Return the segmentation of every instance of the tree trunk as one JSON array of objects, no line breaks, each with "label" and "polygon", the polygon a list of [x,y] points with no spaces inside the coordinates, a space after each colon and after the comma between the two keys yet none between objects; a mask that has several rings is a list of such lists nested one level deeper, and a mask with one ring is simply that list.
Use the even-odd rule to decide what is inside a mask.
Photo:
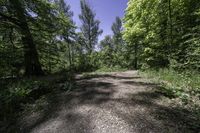
[{"label": "tree trunk", "polygon": [[20,30],[22,35],[21,39],[24,46],[24,53],[25,71],[25,75],[28,76],[37,75],[35,76],[43,75],[44,73],[42,70],[41,65],[39,61],[38,55],[37,51],[36,46],[34,43],[33,38],[28,25],[25,14],[25,10],[22,4],[23,4],[22,1],[16,0],[10,0],[10,2],[12,5],[16,13],[16,17],[17,17],[20,23]]},{"label": "tree trunk", "polygon": [[172,18],[172,13],[171,4],[171,0],[168,0],[168,4],[169,16],[170,30],[170,38],[169,51],[169,55],[171,59],[172,50],[173,42],[173,34],[172,36],[173,32],[172,29],[173,31]]},{"label": "tree trunk", "polygon": [[71,43],[70,45],[71,42],[68,35],[65,37],[64,38],[65,42],[66,40],[68,51],[68,57],[69,63],[70,73],[72,69],[72,60],[71,47]]},{"label": "tree trunk", "polygon": [[71,72],[72,66],[71,53],[71,47],[69,41],[67,45],[68,45],[68,54],[69,60],[70,70]]},{"label": "tree trunk", "polygon": [[138,67],[138,44],[136,42],[135,46],[135,50],[134,48],[135,51],[134,53],[135,55],[135,59],[134,66],[137,71]]}]

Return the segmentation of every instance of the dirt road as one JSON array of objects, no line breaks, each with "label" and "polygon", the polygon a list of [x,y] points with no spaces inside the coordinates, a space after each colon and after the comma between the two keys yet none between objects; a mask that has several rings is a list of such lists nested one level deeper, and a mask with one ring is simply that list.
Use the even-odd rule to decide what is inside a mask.
[{"label": "dirt road", "polygon": [[77,76],[76,87],[74,90],[69,92],[58,94],[49,98],[52,103],[47,110],[40,113],[34,113],[23,120],[27,122],[22,126],[21,132],[30,133],[28,132],[35,133],[176,133],[183,132],[181,133],[197,132],[185,125],[186,117],[178,112],[176,108],[172,108],[165,102],[164,97],[156,92],[156,85],[149,83],[144,79],[137,75],[137,71],[126,71],[128,72],[109,73],[90,76],[85,79],[82,75]]}]

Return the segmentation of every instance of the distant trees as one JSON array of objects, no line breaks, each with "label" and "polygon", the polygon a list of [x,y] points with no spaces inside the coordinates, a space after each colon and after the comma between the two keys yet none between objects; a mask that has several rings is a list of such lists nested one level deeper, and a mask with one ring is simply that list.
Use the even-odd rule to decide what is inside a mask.
[{"label": "distant trees", "polygon": [[104,65],[111,67],[116,66],[125,67],[124,62],[125,64],[124,55],[125,50],[124,47],[124,42],[122,36],[122,32],[123,28],[122,27],[122,23],[121,18],[117,17],[116,18],[111,27],[112,32],[113,30],[113,35],[111,36],[109,35],[105,36],[105,37],[100,43],[101,52],[102,56],[102,61]]},{"label": "distant trees", "polygon": [[[10,75],[14,76],[23,74],[29,76],[55,72],[65,69],[69,70],[73,69],[77,71],[87,71],[96,69],[104,65],[110,67],[117,66],[136,69],[142,67],[153,68],[172,67],[178,69],[191,69],[200,70],[200,32],[199,34],[200,26],[200,4],[199,0],[187,1],[189,0],[130,0],[127,7],[123,24],[121,18],[117,17],[111,27],[113,34],[107,36],[99,43],[97,38],[103,33],[100,27],[100,21],[96,19],[96,15],[89,4],[86,0],[80,0],[81,13],[79,17],[82,23],[80,27],[80,31],[76,34],[76,26],[72,19],[73,13],[70,9],[70,6],[63,0],[42,1],[28,0],[0,0],[0,57],[1,61],[0,66],[0,76]],[[100,50],[96,47],[98,43]]]},{"label": "distant trees", "polygon": [[82,23],[80,28],[80,32],[76,33],[76,26],[72,19],[73,13],[70,9],[70,6],[63,0],[42,1],[26,0],[18,1],[20,0],[2,0],[0,3],[0,26],[0,58],[3,60],[1,64],[0,75],[11,75],[15,76],[24,74],[28,76],[38,75],[42,75],[45,73],[51,73],[65,69],[69,70],[84,71],[93,70],[102,66],[99,64],[105,64],[111,67],[118,65],[123,66],[123,51],[124,53],[122,34],[122,24],[121,19],[117,17],[111,28],[113,32],[113,36],[106,36],[105,39],[100,42],[101,48],[99,52],[97,46],[98,42],[98,38],[103,32],[100,28],[100,21],[96,19],[96,15],[86,0],[81,0],[80,3],[81,13],[79,17]]},{"label": "distant trees", "polygon": [[94,12],[91,8],[89,4],[84,0],[81,0],[80,5],[81,3],[81,14],[79,15],[80,21],[81,19],[82,24],[81,28],[80,28],[83,35],[86,46],[86,50],[90,53],[92,53],[98,41],[98,36],[103,32],[99,27],[100,21],[95,19],[96,14]]},{"label": "distant trees", "polygon": [[115,54],[114,59],[115,65],[122,66],[120,67],[125,67],[124,64],[124,45],[125,47],[124,42],[122,36],[122,32],[123,30],[122,25],[122,21],[120,17],[116,17],[116,18],[111,27],[113,34],[114,51],[114,56]]},{"label": "distant trees", "polygon": [[122,34],[122,29],[123,31],[122,27],[122,23],[121,18],[117,17],[116,18],[116,19],[114,23],[113,23],[111,28],[113,32],[113,39],[116,46],[116,49],[120,50],[120,45],[124,44],[123,43]]},{"label": "distant trees", "polygon": [[107,48],[113,51],[114,49],[114,44],[113,39],[110,35],[106,35],[103,40],[100,41],[100,49],[103,50]]},{"label": "distant trees", "polygon": [[100,53],[101,55],[101,59],[102,65],[103,65],[111,67],[114,65],[114,57],[113,59],[114,53],[114,49],[115,45],[113,41],[113,39],[110,35],[106,35],[104,39],[100,41],[100,51],[101,49]]}]

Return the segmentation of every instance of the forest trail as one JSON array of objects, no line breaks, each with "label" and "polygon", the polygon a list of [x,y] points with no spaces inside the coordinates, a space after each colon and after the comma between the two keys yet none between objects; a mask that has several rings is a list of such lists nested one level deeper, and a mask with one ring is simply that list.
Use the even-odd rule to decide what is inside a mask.
[{"label": "forest trail", "polygon": [[86,77],[82,75],[78,75],[76,81],[76,89],[69,92],[59,94],[49,99],[53,102],[48,110],[39,114],[35,113],[26,117],[26,124],[23,125],[23,132],[29,133],[148,133],[189,132],[193,132],[184,125],[184,117],[175,110],[177,109],[171,108],[166,102],[162,102],[164,97],[155,91],[157,86],[154,84],[148,83],[148,80],[141,78],[136,71],[127,71],[125,72],[116,72],[103,74],[99,74]]}]

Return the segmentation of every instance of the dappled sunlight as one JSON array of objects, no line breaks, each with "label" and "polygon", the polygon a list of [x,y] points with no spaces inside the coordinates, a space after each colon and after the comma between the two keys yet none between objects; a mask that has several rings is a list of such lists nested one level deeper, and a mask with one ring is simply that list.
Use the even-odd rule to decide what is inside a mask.
[{"label": "dappled sunlight", "polygon": [[122,133],[196,133],[200,131],[200,9],[200,0],[0,0],[0,133]]},{"label": "dappled sunlight", "polygon": [[[42,113],[41,118],[37,119],[35,123],[28,123],[30,124],[23,127],[23,131],[35,133],[36,132],[66,132],[64,131],[73,132],[81,132],[85,133],[100,132],[106,132],[110,131],[114,132],[118,131],[119,133],[128,132],[150,132],[148,131],[157,132],[163,131],[168,132],[172,132],[191,131],[196,130],[188,128],[190,120],[187,116],[187,112],[183,112],[184,109],[173,107],[175,108],[170,107],[167,103],[160,103],[161,98],[164,97],[160,93],[156,92],[156,85],[140,81],[137,81],[138,79],[143,80],[142,78],[138,78],[137,75],[133,75],[126,73],[121,72],[119,78],[118,78],[112,74],[104,75],[104,77],[95,75],[93,77],[81,79],[77,79],[76,83],[76,87],[71,91],[67,93],[59,94],[58,92],[57,97],[50,99],[47,111]],[[137,77],[135,81],[133,77]],[[142,88],[138,88],[138,86],[142,86]],[[107,80],[108,77],[111,80]],[[128,76],[130,78],[125,78]]]}]

